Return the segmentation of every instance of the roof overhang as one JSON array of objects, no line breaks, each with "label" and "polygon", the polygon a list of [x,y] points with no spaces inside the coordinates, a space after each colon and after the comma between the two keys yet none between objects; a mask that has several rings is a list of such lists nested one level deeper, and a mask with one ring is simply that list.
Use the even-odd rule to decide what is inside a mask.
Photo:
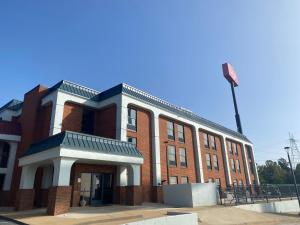
[{"label": "roof overhang", "polygon": [[55,147],[57,148],[52,148],[47,150],[23,157],[19,159],[19,166],[23,166],[30,165],[34,164],[45,165],[52,163],[52,159],[59,158],[69,158],[76,159],[77,162],[82,162],[94,164],[107,164],[114,165],[139,164],[143,164],[143,158],[139,157],[121,155],[109,154],[98,152],[87,151],[74,148]]}]

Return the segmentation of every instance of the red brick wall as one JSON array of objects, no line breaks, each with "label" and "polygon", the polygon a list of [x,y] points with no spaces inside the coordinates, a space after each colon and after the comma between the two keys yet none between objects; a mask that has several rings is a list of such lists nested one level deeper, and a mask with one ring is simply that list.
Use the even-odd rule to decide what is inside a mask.
[{"label": "red brick wall", "polygon": [[69,130],[69,131],[80,132],[81,130],[82,115],[83,111],[83,106],[78,104],[67,102],[66,102],[64,106],[63,120],[62,123],[62,131]]},{"label": "red brick wall", "polygon": [[[245,148],[246,156],[247,158],[249,171],[250,175],[250,179],[253,185],[256,184],[252,182],[256,180],[254,174],[250,171],[252,171],[251,169],[251,165],[252,167],[254,163],[254,161],[252,157],[252,154],[249,158],[248,152],[246,146]],[[253,170],[253,172],[255,172],[254,167]],[[253,151],[253,149],[250,150]],[[251,163],[252,163],[253,163],[252,166]]]},{"label": "red brick wall", "polygon": [[[203,169],[204,181],[207,182],[209,178],[214,179],[220,179],[221,185],[222,187],[226,187],[227,183],[226,182],[225,168],[223,158],[223,156],[220,137],[215,134],[203,130],[199,130],[200,145],[202,161]],[[212,149],[211,144],[210,144],[209,148],[205,148],[204,138],[203,134],[206,133],[209,135],[209,142],[210,140],[210,136],[214,136],[216,141],[216,150]],[[219,170],[215,170],[213,164],[213,155],[217,155],[218,160]],[[210,171],[207,167],[206,156],[206,154],[210,154],[211,160],[212,169]]]},{"label": "red brick wall", "polygon": [[[161,164],[162,180],[169,182],[169,176],[178,176],[178,183],[181,183],[181,176],[188,176],[189,183],[196,183],[196,176],[195,159],[193,143],[192,134],[192,129],[189,125],[184,125],[185,141],[185,143],[180,143],[178,140],[177,128],[177,124],[183,125],[183,124],[170,119],[163,117],[159,117],[160,147],[161,155],[160,153],[161,160]],[[176,155],[177,167],[173,166],[167,167],[167,145],[172,145],[176,147]],[[186,149],[187,164],[187,168],[182,168],[180,165],[179,151],[179,147],[182,147]],[[167,129],[167,121],[174,122],[175,140],[168,140]]]},{"label": "red brick wall", "polygon": [[44,106],[40,106],[38,110],[36,125],[35,139],[35,141],[39,141],[48,137],[49,135],[50,126],[51,120],[52,107],[52,103],[51,103]]},{"label": "red brick wall", "polygon": [[131,106],[133,108],[137,110],[137,132],[129,130],[127,132],[127,136],[129,137],[133,137],[137,138],[137,147],[138,149],[142,154],[144,158],[144,163],[141,168],[141,181],[143,197],[143,201],[152,201],[152,186],[153,182],[152,181],[153,177],[152,162],[152,153],[151,130],[151,116],[150,112],[146,111],[143,109]]},{"label": "red brick wall", "polygon": [[[243,154],[241,148],[241,144],[237,142],[230,140],[226,140],[227,147],[228,151],[229,164],[231,176],[232,183],[233,185],[234,180],[237,180],[238,183],[241,179],[243,183],[245,186],[246,184],[246,176],[245,172],[243,159],[242,154]],[[239,161],[241,172],[239,173],[236,171],[235,173],[231,168],[231,158],[233,158],[235,163],[235,160],[238,159]],[[237,156],[233,153],[232,155],[229,151],[229,143],[231,142],[236,143],[238,154],[238,156]]]},{"label": "red brick wall", "polygon": [[116,105],[110,105],[112,106],[106,107],[104,108],[96,111],[95,118],[95,125],[94,127],[95,135],[104,137],[116,139]]},{"label": "red brick wall", "polygon": [[32,143],[33,143],[38,139],[36,139],[39,135],[36,133],[41,132],[37,128],[38,114],[40,107],[42,98],[46,93],[48,89],[39,85],[30,91],[26,93],[24,97],[24,101],[21,115],[19,120],[21,124],[22,134],[21,141],[18,146],[15,163],[14,167],[14,171],[12,185],[12,196],[11,200],[13,205],[15,202],[17,190],[19,189],[20,178],[21,174],[21,168],[18,167],[18,160],[20,156],[22,156]]},{"label": "red brick wall", "polygon": [[106,165],[97,165],[87,164],[75,163],[72,168],[71,174],[71,178],[70,182],[72,187],[72,206],[79,206],[80,196],[80,183],[78,183],[78,178],[82,177],[81,176],[81,173],[112,173],[113,175],[113,180],[114,180],[116,172],[116,166]]}]

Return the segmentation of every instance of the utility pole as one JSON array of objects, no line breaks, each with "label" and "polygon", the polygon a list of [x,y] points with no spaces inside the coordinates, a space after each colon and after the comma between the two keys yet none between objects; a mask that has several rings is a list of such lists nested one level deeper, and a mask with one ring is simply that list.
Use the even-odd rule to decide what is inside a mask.
[{"label": "utility pole", "polygon": [[297,184],[293,168],[292,163],[290,158],[290,154],[289,153],[290,147],[286,147],[283,149],[285,149],[287,153],[288,159],[290,165],[290,169],[293,177],[294,185],[298,201],[299,207],[300,209],[300,199],[298,190],[297,185]]},{"label": "utility pole", "polygon": [[234,87],[237,87],[239,83],[237,76],[231,64],[227,63],[223,63],[225,64],[222,64],[223,74],[226,79],[230,84],[231,86],[231,90],[234,104],[235,114],[236,123],[237,127],[237,131],[242,134],[243,134],[241,122],[240,117],[238,110],[237,102],[235,92]]}]

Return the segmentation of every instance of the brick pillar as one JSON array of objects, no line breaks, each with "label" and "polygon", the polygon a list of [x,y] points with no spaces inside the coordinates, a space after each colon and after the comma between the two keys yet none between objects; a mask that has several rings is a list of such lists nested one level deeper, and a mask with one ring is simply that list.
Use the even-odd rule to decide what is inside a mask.
[{"label": "brick pillar", "polygon": [[116,186],[114,192],[114,203],[117,204],[126,204],[126,187],[122,186]]},{"label": "brick pillar", "polygon": [[65,213],[69,211],[71,200],[71,193],[72,189],[71,186],[55,186],[57,187],[53,187],[49,188],[48,199],[47,215],[56,215]]},{"label": "brick pillar", "polygon": [[142,203],[142,187],[140,186],[126,186],[126,204],[129,205],[135,206],[136,205],[141,205]]},{"label": "brick pillar", "polygon": [[152,195],[153,201],[154,202],[159,203],[163,203],[163,195],[162,186],[153,186],[152,189],[153,197]]},{"label": "brick pillar", "polygon": [[33,208],[34,204],[34,197],[35,193],[34,189],[20,189],[17,191],[16,198],[16,202],[15,206],[17,211],[24,210],[29,210]]}]

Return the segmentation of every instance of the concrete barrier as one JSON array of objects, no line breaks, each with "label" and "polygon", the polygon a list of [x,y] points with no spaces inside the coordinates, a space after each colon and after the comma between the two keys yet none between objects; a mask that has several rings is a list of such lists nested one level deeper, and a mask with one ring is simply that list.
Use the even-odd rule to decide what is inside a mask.
[{"label": "concrete barrier", "polygon": [[216,205],[218,197],[217,191],[216,184],[212,183],[197,183],[195,184],[187,184],[167,185],[163,185],[163,195],[165,204],[177,207],[190,207],[209,206]]},{"label": "concrete barrier", "polygon": [[298,200],[288,200],[284,201],[281,201],[265,203],[261,203],[244,205],[234,206],[241,209],[253,211],[263,213],[291,213],[298,212],[300,211],[298,203]]},{"label": "concrete barrier", "polygon": [[167,216],[150,219],[146,220],[129,223],[123,224],[124,225],[169,225],[198,225],[198,215],[195,213],[191,213],[173,212],[169,212],[168,211]]}]

